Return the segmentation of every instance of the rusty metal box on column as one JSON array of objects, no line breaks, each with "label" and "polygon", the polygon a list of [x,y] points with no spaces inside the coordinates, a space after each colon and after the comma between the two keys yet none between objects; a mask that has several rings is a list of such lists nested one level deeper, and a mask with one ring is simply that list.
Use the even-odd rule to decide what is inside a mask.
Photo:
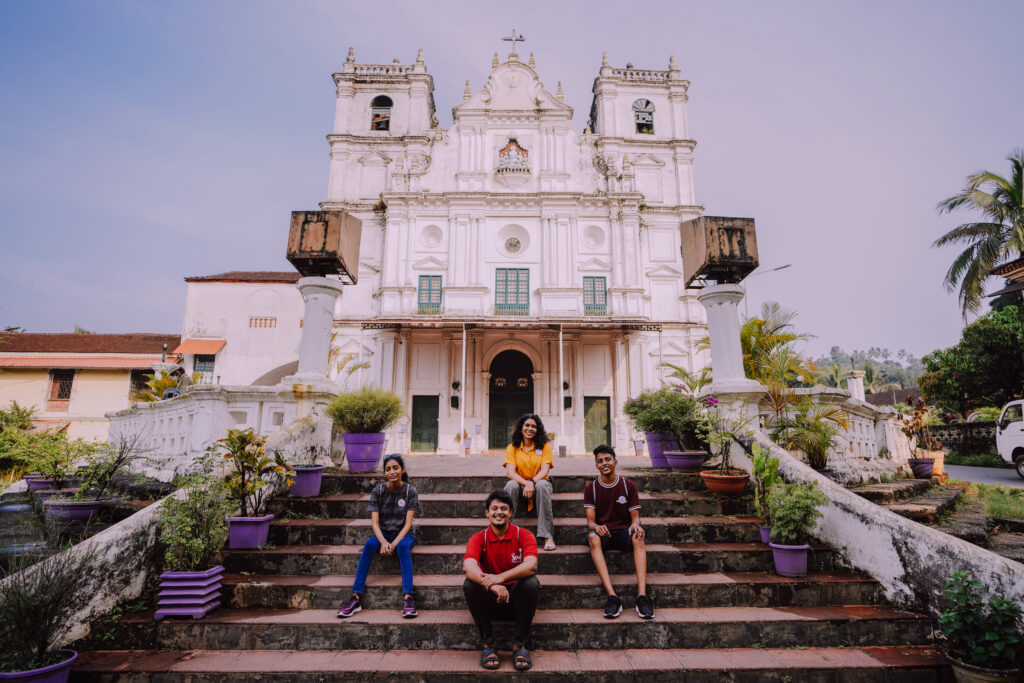
[{"label": "rusty metal box on column", "polygon": [[687,287],[698,277],[722,283],[737,283],[759,266],[754,218],[702,216],[680,224],[681,246],[685,283]]},{"label": "rusty metal box on column", "polygon": [[357,283],[360,244],[361,240],[361,220],[343,211],[296,211],[291,213],[291,220],[286,257],[303,276],[321,276],[338,274],[342,276],[342,280],[353,284]]}]

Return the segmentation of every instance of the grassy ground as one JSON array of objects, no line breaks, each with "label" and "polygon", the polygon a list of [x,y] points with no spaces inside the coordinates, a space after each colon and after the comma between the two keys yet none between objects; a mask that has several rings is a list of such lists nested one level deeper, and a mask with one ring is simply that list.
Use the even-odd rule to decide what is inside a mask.
[{"label": "grassy ground", "polygon": [[1019,489],[998,485],[968,483],[963,483],[966,487],[965,492],[972,502],[976,501],[980,502],[984,513],[990,517],[1004,517],[1024,520],[1024,489]]},{"label": "grassy ground", "polygon": [[986,467],[1009,468],[1013,466],[1003,461],[1001,457],[996,453],[968,454],[961,454],[955,451],[950,451],[945,456],[944,463],[950,465],[956,465]]}]

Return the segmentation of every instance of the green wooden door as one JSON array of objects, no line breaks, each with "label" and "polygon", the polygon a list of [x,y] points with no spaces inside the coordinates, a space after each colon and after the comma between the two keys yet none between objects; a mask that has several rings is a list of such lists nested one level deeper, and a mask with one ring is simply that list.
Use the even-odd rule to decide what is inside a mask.
[{"label": "green wooden door", "polygon": [[436,451],[438,442],[439,395],[429,395],[427,396],[413,396],[411,426],[411,451]]},{"label": "green wooden door", "polygon": [[611,445],[610,426],[610,397],[588,397],[584,396],[584,415],[585,447],[588,452],[592,452],[595,447],[602,444]]},{"label": "green wooden door", "polygon": [[528,357],[518,351],[508,350],[498,354],[490,365],[491,377],[488,389],[489,408],[488,415],[488,448],[504,450],[511,441],[511,432],[518,418],[527,413],[533,413],[533,367]]}]

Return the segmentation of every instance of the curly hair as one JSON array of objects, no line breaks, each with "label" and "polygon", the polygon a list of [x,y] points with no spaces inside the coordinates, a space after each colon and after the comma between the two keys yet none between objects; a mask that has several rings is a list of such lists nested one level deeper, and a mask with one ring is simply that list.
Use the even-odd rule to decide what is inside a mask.
[{"label": "curly hair", "polygon": [[547,433],[543,424],[539,416],[535,414],[523,414],[516,422],[512,432],[511,440],[514,447],[519,448],[523,443],[522,427],[526,420],[531,419],[537,424],[537,432],[534,438],[534,447],[538,449],[543,449],[544,445],[548,443]]}]

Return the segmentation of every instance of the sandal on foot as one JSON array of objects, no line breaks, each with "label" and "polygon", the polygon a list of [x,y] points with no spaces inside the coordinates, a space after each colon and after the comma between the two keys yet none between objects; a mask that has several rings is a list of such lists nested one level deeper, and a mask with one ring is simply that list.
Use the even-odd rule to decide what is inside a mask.
[{"label": "sandal on foot", "polygon": [[552,551],[556,550],[556,546],[554,540],[550,538],[545,541],[543,548],[546,551]]},{"label": "sandal on foot", "polygon": [[500,660],[497,648],[493,646],[484,648],[480,657],[480,664],[482,668],[489,670],[494,670],[500,667]]},{"label": "sandal on foot", "polygon": [[514,651],[513,655],[514,657],[514,667],[516,671],[528,671],[532,666],[532,661],[528,652],[524,646]]}]

